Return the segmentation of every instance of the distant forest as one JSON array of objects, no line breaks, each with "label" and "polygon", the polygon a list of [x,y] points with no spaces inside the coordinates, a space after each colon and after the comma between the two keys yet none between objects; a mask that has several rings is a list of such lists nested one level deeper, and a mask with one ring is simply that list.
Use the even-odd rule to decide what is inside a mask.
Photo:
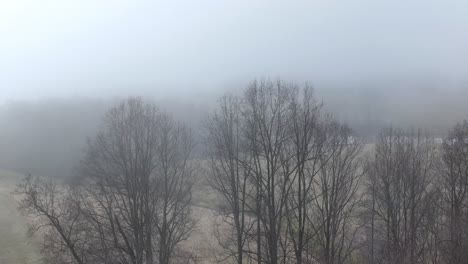
[{"label": "distant forest", "polygon": [[[110,99],[78,98],[52,98],[33,101],[7,102],[0,106],[0,124],[2,128],[0,132],[0,167],[24,173],[56,177],[67,177],[72,175],[74,167],[81,156],[87,139],[95,135],[105,112],[120,100],[116,98]],[[355,134],[366,138],[366,140],[373,141],[382,128],[392,126],[422,129],[436,137],[446,136],[448,129],[455,123],[468,117],[468,105],[465,100],[468,96],[468,89],[455,88],[448,84],[416,82],[387,82],[386,86],[379,83],[365,83],[360,86],[352,85],[340,87],[334,83],[321,87],[313,87],[316,99],[323,103],[324,111],[332,114],[336,119],[352,128]],[[203,131],[202,124],[208,115],[216,106],[218,98],[222,93],[214,93],[208,96],[188,98],[181,97],[173,98],[147,98],[157,103],[162,110],[170,113],[176,120],[184,122],[194,130],[199,138],[195,141],[200,142]],[[230,93],[241,93],[242,86]],[[197,150],[201,156],[203,152],[197,146]]]}]

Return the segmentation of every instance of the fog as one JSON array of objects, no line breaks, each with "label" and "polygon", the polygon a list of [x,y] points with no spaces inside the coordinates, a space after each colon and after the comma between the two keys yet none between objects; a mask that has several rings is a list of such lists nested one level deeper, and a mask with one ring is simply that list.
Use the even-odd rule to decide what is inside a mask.
[{"label": "fog", "polygon": [[348,89],[372,82],[372,89],[387,89],[386,82],[396,80],[409,84],[419,81],[437,82],[440,89],[452,88],[465,89],[468,70],[468,16],[468,4],[458,0],[440,1],[379,1],[365,0],[343,1],[190,1],[186,0],[166,1],[97,1],[19,0],[0,3],[0,75],[0,101],[46,97],[91,96],[123,96],[136,93],[155,96],[176,95],[203,96],[223,87],[237,86],[252,79],[266,76],[312,82],[321,89],[333,85]]},{"label": "fog", "polygon": [[0,167],[27,173],[58,176],[69,173],[79,158],[87,137],[92,137],[96,131],[103,113],[118,100],[127,96],[142,96],[158,102],[163,108],[199,131],[200,123],[221,94],[240,91],[254,79],[279,78],[300,83],[307,82],[313,86],[318,100],[323,100],[326,109],[361,135],[372,136],[382,127],[392,125],[421,127],[441,136],[455,122],[468,118],[468,76],[468,4],[461,1],[379,1],[365,0],[343,1],[190,1],[186,0],[166,1],[97,1],[19,0],[0,2]]},{"label": "fog", "polygon": [[[31,102],[20,102],[8,103],[0,108],[0,125],[2,129],[0,133],[0,168],[11,170],[26,174],[57,177],[67,177],[73,175],[75,166],[78,165],[88,140],[96,135],[106,111],[118,103],[121,98],[112,98],[107,100],[87,98],[70,98],[68,99],[47,99]],[[167,99],[157,102],[162,111],[171,113],[176,119],[186,124],[193,129],[194,137],[201,138],[201,124],[209,108],[189,102],[177,101]]]}]

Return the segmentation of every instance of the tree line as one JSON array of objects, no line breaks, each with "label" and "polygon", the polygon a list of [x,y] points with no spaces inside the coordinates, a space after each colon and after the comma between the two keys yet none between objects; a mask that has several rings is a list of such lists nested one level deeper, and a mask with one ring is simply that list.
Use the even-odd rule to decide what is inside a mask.
[{"label": "tree line", "polygon": [[20,209],[31,218],[31,233],[40,233],[43,252],[48,263],[126,263],[139,264],[198,263],[204,261],[183,245],[196,225],[191,209],[194,180],[204,180],[218,196],[221,205],[213,209],[222,222],[213,226],[214,236],[222,250],[213,261],[220,263],[286,263],[309,264],[379,263],[398,264],[427,263],[456,264],[468,262],[468,125],[466,121],[453,127],[446,138],[440,142],[418,129],[385,128],[372,144],[354,135],[349,127],[338,122],[322,109],[322,103],[315,99],[311,86],[279,81],[254,81],[239,95],[227,95],[220,98],[217,107],[204,123],[206,159],[193,158],[194,141],[189,129],[153,104],[138,98],[130,98],[108,112],[97,136],[89,142],[75,177],[65,184],[29,176],[17,188]]}]

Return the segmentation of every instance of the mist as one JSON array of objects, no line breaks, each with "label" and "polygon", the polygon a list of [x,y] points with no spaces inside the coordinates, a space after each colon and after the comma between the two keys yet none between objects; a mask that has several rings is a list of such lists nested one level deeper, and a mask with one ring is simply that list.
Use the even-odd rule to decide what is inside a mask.
[{"label": "mist", "polygon": [[426,84],[431,83],[443,90],[466,90],[468,52],[467,19],[468,4],[458,0],[440,1],[378,1],[364,0],[343,2],[339,1],[211,1],[121,1],[44,1],[21,0],[17,1],[3,1],[0,5],[0,70],[0,103],[12,100],[32,100],[45,97],[109,97],[134,95],[191,98],[204,97],[226,88],[241,87],[252,79],[268,77],[312,83],[315,87],[326,90],[330,85],[346,90],[362,87],[373,90],[392,90],[406,89],[424,91]]},{"label": "mist", "polygon": [[[54,98],[9,102],[0,107],[0,167],[21,173],[66,178],[74,175],[74,169],[79,163],[88,140],[95,136],[107,110],[118,103],[122,98],[102,98],[71,97],[67,98]],[[393,86],[388,84],[387,89],[375,90],[370,83],[363,87],[343,87],[331,85],[325,89],[314,88],[316,100],[323,103],[324,110],[332,115],[338,120],[350,126],[358,136],[364,137],[369,141],[373,141],[381,129],[388,127],[420,128],[436,137],[444,137],[453,124],[468,118],[468,105],[466,101],[468,90],[457,90],[447,91],[433,84],[420,83],[420,90],[405,86],[396,82]],[[226,94],[239,94],[236,89],[220,89],[215,94],[204,98],[192,100],[184,97],[170,97],[164,98],[146,97],[146,99],[157,103],[162,111],[169,113],[178,121],[187,124],[193,131],[196,138],[198,155],[205,155],[203,148],[205,132],[204,122],[218,102],[218,98]]]},{"label": "mist", "polygon": [[[35,101],[10,102],[0,107],[0,126],[2,127],[0,141],[0,168],[19,172],[25,175],[29,174],[63,178],[67,178],[75,174],[75,168],[79,163],[88,140],[92,140],[98,131],[107,110],[119,102],[121,98],[96,99],[92,98],[75,98],[62,99],[42,99]],[[184,122],[193,129],[194,135],[201,138],[201,123],[210,109],[205,105],[198,105],[193,102],[183,101],[168,98],[164,100],[154,100],[160,106],[161,111],[169,113],[180,122]]]},{"label": "mist", "polygon": [[69,263],[84,264],[121,263],[148,264],[209,264],[213,263],[306,264],[315,263],[464,264],[468,258],[468,18],[468,1],[454,0],[377,1],[373,0],[223,0],[98,0],[0,0],[0,262],[7,264]]}]

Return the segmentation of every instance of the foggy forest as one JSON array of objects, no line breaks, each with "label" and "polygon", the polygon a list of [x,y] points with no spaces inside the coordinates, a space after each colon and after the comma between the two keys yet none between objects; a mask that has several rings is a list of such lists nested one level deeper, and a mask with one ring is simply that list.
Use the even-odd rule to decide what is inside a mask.
[{"label": "foggy forest", "polygon": [[109,1],[6,0],[0,4],[0,204],[0,264],[208,264],[213,263],[264,264],[468,264],[468,15],[468,4],[458,1],[311,1],[172,1],[127,0]]}]

